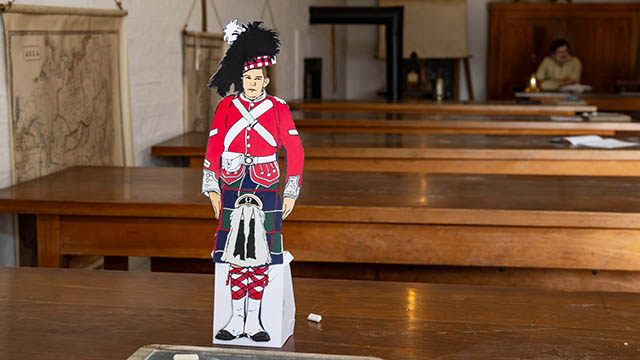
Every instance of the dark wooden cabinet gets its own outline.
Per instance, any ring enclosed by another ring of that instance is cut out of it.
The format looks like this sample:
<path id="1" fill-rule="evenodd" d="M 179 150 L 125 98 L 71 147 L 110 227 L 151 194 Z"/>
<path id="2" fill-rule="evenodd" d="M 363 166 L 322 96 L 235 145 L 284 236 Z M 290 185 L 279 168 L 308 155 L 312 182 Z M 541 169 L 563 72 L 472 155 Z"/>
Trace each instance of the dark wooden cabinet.
<path id="1" fill-rule="evenodd" d="M 638 18 L 640 11 L 640 4 L 622 3 L 557 4 L 553 3 L 489 3 L 491 24 L 490 29 L 490 38 L 488 92 L 489 100 L 512 99 L 514 89 L 525 87 L 530 77 L 544 57 L 548 55 L 551 42 L 557 38 L 566 38 L 572 45 L 573 54 L 583 62 L 582 83 L 591 85 L 596 92 L 613 92 L 617 80 L 636 79 L 636 68 L 638 33 Z"/>

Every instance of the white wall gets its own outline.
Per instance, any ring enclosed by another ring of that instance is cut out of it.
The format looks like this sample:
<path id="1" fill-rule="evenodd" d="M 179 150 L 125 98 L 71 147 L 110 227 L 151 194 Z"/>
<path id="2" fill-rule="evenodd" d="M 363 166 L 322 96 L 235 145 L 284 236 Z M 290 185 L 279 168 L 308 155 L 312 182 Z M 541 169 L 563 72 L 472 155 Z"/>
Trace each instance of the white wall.
<path id="1" fill-rule="evenodd" d="M 489 27 L 488 4 L 491 0 L 467 0 L 467 47 L 470 55 L 472 56 L 469 61 L 474 95 L 476 101 L 486 101 L 487 66 Z M 468 99 L 468 95 L 464 70 L 461 63 L 460 70 L 460 81 L 459 86 L 461 99 Z"/>
<path id="2" fill-rule="evenodd" d="M 369 99 L 377 97 L 379 92 L 386 90 L 386 62 L 377 58 L 378 48 L 378 26 L 372 25 L 342 25 L 338 26 L 346 29 L 346 37 L 347 49 L 345 54 L 346 58 L 346 99 Z M 346 6 L 376 6 L 378 0 L 347 0 Z"/>
<path id="3" fill-rule="evenodd" d="M 6 70 L 5 56 L 0 56 L 0 188 L 4 188 L 12 183 L 9 135 L 9 124 L 8 119 L 9 115 L 7 95 L 6 76 Z M 16 263 L 16 252 L 14 244 L 14 224 L 13 215 L 9 214 L 0 214 L 0 266 L 14 266 Z M 4 49 L 4 41 L 3 36 L 0 36 L 0 47 Z"/>
<path id="4" fill-rule="evenodd" d="M 171 162 L 150 158 L 150 146 L 183 133 L 182 52 L 181 32 L 187 17 L 191 0 L 127 0 L 123 4 L 129 14 L 126 18 L 127 43 L 128 47 L 135 162 L 137 166 L 171 165 Z M 326 25 L 309 26 L 308 5 L 343 5 L 345 0 L 271 0 L 275 21 L 282 43 L 281 54 L 278 58 L 278 96 L 287 99 L 302 98 L 302 86 L 294 87 L 294 81 L 302 82 L 303 57 L 323 57 L 323 89 L 325 98 L 345 98 L 345 64 L 344 57 L 344 29 L 337 29 L 336 38 L 338 79 L 342 82 L 335 93 L 331 92 L 331 46 L 330 27 Z M 5 56 L 0 56 L 0 115 L 0 168 L 0 188 L 11 185 L 8 101 L 7 97 Z M 264 5 L 264 0 L 216 0 L 215 3 L 223 23 L 238 17 L 240 21 L 258 20 Z M 0 215 L 0 265 L 15 265 L 12 215 Z M 70 6 L 115 9 L 114 0 L 21 0 L 18 4 L 29 5 Z M 201 30 L 200 0 L 198 0 L 188 25 L 191 30 Z M 209 7 L 208 18 L 209 32 L 221 32 L 223 26 L 218 24 L 213 11 Z M 264 20 L 268 27 L 274 26 L 268 14 Z M 295 45 L 300 58 L 294 60 Z M 296 31 L 298 35 L 298 44 L 293 44 Z M 3 37 L 0 41 L 0 49 L 4 49 Z"/>

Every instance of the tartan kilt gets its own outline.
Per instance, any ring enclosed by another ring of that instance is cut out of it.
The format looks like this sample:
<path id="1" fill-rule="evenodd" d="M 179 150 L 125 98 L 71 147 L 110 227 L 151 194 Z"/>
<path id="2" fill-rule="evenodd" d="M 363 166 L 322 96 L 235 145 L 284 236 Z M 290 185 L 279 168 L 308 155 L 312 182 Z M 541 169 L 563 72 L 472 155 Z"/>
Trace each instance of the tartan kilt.
<path id="1" fill-rule="evenodd" d="M 228 184 L 222 180 L 221 197 L 222 210 L 217 231 L 215 236 L 213 256 L 213 262 L 222 263 L 226 262 L 221 260 L 227 241 L 228 236 L 231 228 L 231 221 L 230 216 L 235 207 L 235 203 L 238 198 L 245 194 L 253 194 L 261 199 L 265 215 L 264 220 L 264 226 L 271 257 L 271 264 L 282 264 L 283 260 L 283 245 L 281 229 L 282 221 L 282 200 L 279 191 L 279 182 L 277 181 L 268 187 L 256 183 L 252 180 L 249 172 L 251 166 L 244 166 L 244 175 L 239 179 L 230 184 Z"/>

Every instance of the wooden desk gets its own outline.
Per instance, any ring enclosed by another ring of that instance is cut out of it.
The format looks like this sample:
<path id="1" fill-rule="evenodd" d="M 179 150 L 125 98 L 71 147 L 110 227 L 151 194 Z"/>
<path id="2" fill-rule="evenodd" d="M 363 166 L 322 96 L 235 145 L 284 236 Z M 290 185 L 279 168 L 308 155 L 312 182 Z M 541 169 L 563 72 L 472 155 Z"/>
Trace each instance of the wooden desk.
<path id="1" fill-rule="evenodd" d="M 368 112 L 436 114 L 454 114 L 507 115 L 571 115 L 586 112 L 593 112 L 597 110 L 596 106 L 586 105 L 554 105 L 518 104 L 509 101 L 484 103 L 476 102 L 453 102 L 419 101 L 408 100 L 397 102 L 389 102 L 380 100 L 362 101 L 347 101 L 343 100 L 313 101 L 295 100 L 287 103 L 292 110 L 309 111 L 336 112 Z"/>
<path id="2" fill-rule="evenodd" d="M 624 122 L 620 123 L 606 122 L 576 121 L 554 121 L 551 116 L 458 115 L 434 115 L 390 113 L 304 112 L 293 112 L 296 126 L 301 132 L 313 132 L 336 133 L 340 132 L 357 133 L 397 133 L 458 134 L 492 134 L 515 135 L 572 135 L 589 134 L 609 136 L 624 136 L 640 134 L 640 122 Z"/>
<path id="3" fill-rule="evenodd" d="M 640 112 L 640 94 L 636 93 L 630 93 L 626 94 L 585 94 L 581 96 L 589 105 L 597 106 L 600 111 L 638 112 Z"/>
<path id="4" fill-rule="evenodd" d="M 624 283 L 615 283 L 626 289 L 640 288 L 640 177 L 579 177 L 386 173 L 354 173 L 345 177 L 344 173 L 305 171 L 303 190 L 295 210 L 283 225 L 285 247 L 302 262 L 434 265 L 522 268 L 627 271 Z M 118 168 L 78 167 L 0 190 L 0 212 L 37 214 L 39 265 L 53 267 L 64 266 L 64 255 L 148 256 L 208 259 L 216 226 L 209 203 L 200 192 L 201 170 L 186 168 Z"/>
<path id="5" fill-rule="evenodd" d="M 580 148 L 573 148 L 568 144 L 550 143 L 551 136 L 498 135 L 442 134 L 321 133 L 309 132 L 300 135 L 305 148 L 305 170 L 355 171 L 368 171 L 438 173 L 499 174 L 640 176 L 640 147 L 613 150 Z M 178 136 L 152 147 L 151 152 L 152 156 L 183 157 L 188 159 L 190 167 L 202 168 L 208 134 L 195 132 Z M 622 139 L 640 142 L 640 137 Z"/>
<path id="6" fill-rule="evenodd" d="M 283 351 L 370 356 L 392 359 L 469 358 L 581 358 L 587 354 L 595 358 L 634 358 L 640 350 L 640 294 L 551 292 L 539 290 L 407 283 L 295 279 L 296 323 L 294 336 L 284 346 Z M 139 347 L 153 343 L 210 346 L 212 329 L 213 277 L 209 275 L 19 268 L 0 268 L 0 275 L 0 338 L 3 344 L 0 356 L 7 359 L 97 359 L 125 359 Z M 318 324 L 305 320 L 309 312 L 322 314 L 323 320 Z"/>
<path id="7" fill-rule="evenodd" d="M 640 93 L 622 93 L 618 94 L 612 93 L 592 93 L 576 94 L 557 92 L 558 93 L 548 92 L 542 93 L 516 93 L 516 98 L 527 98 L 538 99 L 542 101 L 560 101 L 570 96 L 577 97 L 590 105 L 597 107 L 598 111 L 605 112 L 640 112 Z"/>

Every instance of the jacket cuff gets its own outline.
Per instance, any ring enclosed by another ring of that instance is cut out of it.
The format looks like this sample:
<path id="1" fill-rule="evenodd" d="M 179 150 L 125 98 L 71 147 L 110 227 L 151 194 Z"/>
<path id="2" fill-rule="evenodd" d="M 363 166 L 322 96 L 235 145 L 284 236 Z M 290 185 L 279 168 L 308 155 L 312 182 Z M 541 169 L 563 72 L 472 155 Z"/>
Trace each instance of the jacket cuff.
<path id="1" fill-rule="evenodd" d="M 208 192 L 214 192 L 219 194 L 221 193 L 217 177 L 215 173 L 211 170 L 203 169 L 202 191 L 201 191 L 204 195 L 208 197 Z"/>
<path id="2" fill-rule="evenodd" d="M 295 199 L 297 199 L 299 195 L 300 189 L 299 183 L 300 178 L 299 174 L 295 176 L 291 176 L 289 177 L 285 186 L 283 197 L 289 197 Z"/>

